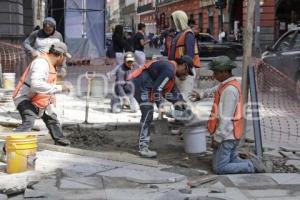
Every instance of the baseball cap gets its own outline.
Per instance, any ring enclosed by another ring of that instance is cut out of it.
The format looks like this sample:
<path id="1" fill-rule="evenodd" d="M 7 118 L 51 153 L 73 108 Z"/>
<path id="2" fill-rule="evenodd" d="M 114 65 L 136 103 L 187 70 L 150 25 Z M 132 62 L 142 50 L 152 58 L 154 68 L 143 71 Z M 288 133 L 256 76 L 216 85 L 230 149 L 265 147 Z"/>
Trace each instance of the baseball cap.
<path id="1" fill-rule="evenodd" d="M 132 61 L 133 63 L 135 59 L 134 58 L 134 54 L 131 52 L 126 52 L 124 56 L 124 61 L 127 62 Z"/>
<path id="2" fill-rule="evenodd" d="M 194 67 L 193 60 L 190 56 L 186 55 L 183 55 L 181 58 L 183 62 L 187 64 L 187 67 L 189 75 L 193 76 L 194 75 L 193 68 Z"/>
<path id="3" fill-rule="evenodd" d="M 210 70 L 216 71 L 231 70 L 235 68 L 236 68 L 236 64 L 227 56 L 219 56 L 213 59 L 212 60 L 209 64 L 208 66 Z"/>
<path id="4" fill-rule="evenodd" d="M 52 44 L 51 48 L 54 50 L 63 54 L 68 58 L 71 58 L 72 57 L 70 53 L 68 53 L 68 50 L 66 44 L 62 42 L 57 42 L 53 44 Z"/>

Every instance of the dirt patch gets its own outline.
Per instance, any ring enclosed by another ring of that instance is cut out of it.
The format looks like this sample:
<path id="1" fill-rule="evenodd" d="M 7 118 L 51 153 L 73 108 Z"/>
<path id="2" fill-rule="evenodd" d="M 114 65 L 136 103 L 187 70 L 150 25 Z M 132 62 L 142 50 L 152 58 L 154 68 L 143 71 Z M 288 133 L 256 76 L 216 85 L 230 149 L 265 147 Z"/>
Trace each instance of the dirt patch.
<path id="1" fill-rule="evenodd" d="M 137 154 L 138 132 L 138 125 L 118 126 L 114 126 L 112 125 L 104 127 L 97 127 L 90 125 L 86 126 L 82 125 L 78 126 L 73 126 L 64 127 L 64 131 L 68 136 L 72 143 L 73 148 L 74 147 L 98 151 L 123 151 L 138 155 Z M 184 150 L 184 145 L 182 136 L 178 135 L 164 134 L 160 134 L 159 131 L 152 128 L 151 135 L 151 141 L 150 148 L 158 152 L 158 156 L 157 159 L 160 163 L 179 167 L 184 169 L 193 168 L 208 171 L 208 173 L 212 173 L 211 168 L 211 153 L 195 154 L 186 154 Z M 191 175 L 199 174 L 200 175 L 202 173 L 193 171 Z M 184 172 L 185 176 L 189 174 L 188 172 Z"/>
<path id="2" fill-rule="evenodd" d="M 64 131 L 68 136 L 72 143 L 73 147 L 97 151 L 119 151 L 137 154 L 138 132 L 138 124 L 118 125 L 84 125 L 72 125 L 63 127 Z M 157 159 L 160 163 L 175 166 L 170 170 L 188 176 L 202 175 L 198 170 L 204 170 L 211 174 L 212 172 L 212 152 L 208 151 L 202 154 L 189 154 L 185 153 L 182 135 L 162 134 L 156 129 L 152 128 L 151 135 L 151 141 L 150 148 L 158 152 L 158 156 Z M 288 159 L 275 157 L 270 157 L 268 161 L 271 161 L 272 168 L 274 173 L 293 173 L 298 171 L 294 166 L 286 166 L 285 164 Z M 249 146 L 247 149 L 249 152 Z"/>

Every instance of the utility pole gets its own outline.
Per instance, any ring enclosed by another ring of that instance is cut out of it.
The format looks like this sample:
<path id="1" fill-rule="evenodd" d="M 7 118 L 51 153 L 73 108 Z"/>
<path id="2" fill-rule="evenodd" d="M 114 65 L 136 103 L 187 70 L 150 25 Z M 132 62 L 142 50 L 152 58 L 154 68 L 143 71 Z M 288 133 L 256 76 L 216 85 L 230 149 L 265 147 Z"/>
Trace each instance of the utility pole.
<path id="1" fill-rule="evenodd" d="M 244 105 L 247 105 L 248 101 L 248 93 L 249 89 L 248 82 L 248 67 L 251 63 L 252 55 L 253 32 L 254 12 L 255 5 L 256 1 L 252 0 L 248 0 L 244 2 L 247 3 L 247 15 L 246 24 L 244 28 L 243 29 L 243 52 L 244 52 L 243 57 L 243 61 L 242 82 L 242 89 L 243 99 Z M 244 118 L 244 133 L 246 132 L 247 122 Z M 243 137 L 241 140 L 240 145 L 244 145 L 243 144 L 245 140 L 245 133 Z"/>
<path id="2" fill-rule="evenodd" d="M 261 21 L 260 12 L 260 1 L 262 0 L 256 0 L 255 11 L 255 30 L 256 28 L 255 33 L 255 55 L 259 56 L 261 52 L 260 45 L 260 19 Z"/>

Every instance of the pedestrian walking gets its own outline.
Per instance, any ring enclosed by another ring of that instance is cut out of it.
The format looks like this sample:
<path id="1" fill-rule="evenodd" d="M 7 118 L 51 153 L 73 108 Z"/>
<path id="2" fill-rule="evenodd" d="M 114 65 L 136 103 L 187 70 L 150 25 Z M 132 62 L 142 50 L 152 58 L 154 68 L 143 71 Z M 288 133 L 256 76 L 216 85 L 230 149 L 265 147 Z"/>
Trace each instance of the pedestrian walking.
<path id="1" fill-rule="evenodd" d="M 150 158 L 155 156 L 158 154 L 156 152 L 149 149 L 150 137 L 150 126 L 152 122 L 153 118 L 153 103 L 156 103 L 161 110 L 160 102 L 161 104 L 162 97 L 174 104 L 176 110 L 185 110 L 185 103 L 183 98 L 175 83 L 175 76 L 182 80 L 186 79 L 187 75 L 193 76 L 193 62 L 191 57 L 187 56 L 183 56 L 175 61 L 161 61 L 163 60 L 150 61 L 143 66 L 139 68 L 134 71 L 128 76 L 128 80 L 132 80 L 134 84 L 135 88 L 135 93 L 134 95 L 139 105 L 141 112 L 142 116 L 141 114 L 139 137 L 138 143 L 139 153 L 141 156 Z"/>
<path id="2" fill-rule="evenodd" d="M 114 53 L 116 62 L 116 66 L 110 71 L 107 73 L 106 74 L 108 78 L 109 79 L 110 79 L 115 76 L 117 71 L 122 64 L 123 64 L 124 56 L 124 52 L 129 51 L 130 49 L 129 45 L 125 36 L 122 25 L 116 25 L 112 36 L 112 49 Z"/>
<path id="3" fill-rule="evenodd" d="M 134 58 L 134 54 L 131 52 L 126 52 L 124 56 L 124 60 L 122 65 L 119 67 L 116 73 L 116 77 L 114 91 L 115 92 L 111 100 L 111 108 L 113 113 L 117 113 L 121 112 L 124 107 L 129 106 L 132 113 L 137 111 L 136 104 L 137 104 L 135 100 L 133 95 L 134 93 L 134 89 L 133 85 L 131 81 L 127 81 L 126 78 L 129 74 L 130 73 L 132 68 L 133 68 Z"/>
<path id="4" fill-rule="evenodd" d="M 53 109 L 55 105 L 55 94 L 62 92 L 69 92 L 72 87 L 65 85 L 55 85 L 57 77 L 57 66 L 61 64 L 66 57 L 71 57 L 67 50 L 67 46 L 62 42 L 56 42 L 46 51 L 49 53 L 42 53 L 31 62 L 21 77 L 13 93 L 13 101 L 22 118 L 22 124 L 13 130 L 16 132 L 24 132 L 31 131 L 34 125 L 35 119 L 39 117 L 43 120 L 47 127 L 52 138 L 55 142 L 56 145 L 61 145 L 66 146 L 70 144 L 69 140 L 65 138 L 56 115 Z"/>
<path id="5" fill-rule="evenodd" d="M 188 26 L 188 18 L 185 12 L 183 11 L 176 11 L 171 14 L 171 21 L 172 25 L 171 26 L 176 28 L 177 33 L 173 39 L 171 45 L 168 57 L 170 61 L 171 60 L 175 60 L 179 58 L 184 55 L 187 55 L 193 58 L 193 63 L 195 67 L 200 67 L 200 61 L 197 43 L 192 29 Z M 183 81 L 177 78 L 176 80 L 176 84 L 185 97 L 188 97 L 188 95 L 193 89 L 194 88 L 195 76 L 190 76 L 185 80 Z M 195 74 L 195 70 L 193 67 L 193 74 Z"/>
<path id="6" fill-rule="evenodd" d="M 146 27 L 145 24 L 141 23 L 139 23 L 138 26 L 138 32 L 134 35 L 133 39 L 133 43 L 135 59 L 137 63 L 139 66 L 143 66 L 145 64 L 146 60 L 146 56 L 144 52 L 144 46 L 151 42 L 149 41 L 151 40 L 145 40 L 145 31 Z"/>
<path id="7" fill-rule="evenodd" d="M 264 172 L 264 166 L 258 158 L 254 156 L 250 159 L 241 159 L 238 154 L 237 149 L 238 143 L 242 136 L 243 130 L 243 121 L 244 115 L 242 98 L 241 85 L 237 78 L 232 75 L 232 69 L 236 68 L 236 64 L 226 56 L 219 56 L 211 61 L 209 64 L 209 68 L 213 71 L 215 79 L 221 83 L 216 86 L 199 93 L 195 91 L 191 95 L 191 100 L 196 101 L 208 96 L 213 93 L 215 93 L 214 102 L 208 124 L 208 130 L 212 137 L 212 141 L 211 146 L 214 150 L 213 155 L 213 169 L 215 173 L 220 174 L 254 173 L 255 172 Z"/>

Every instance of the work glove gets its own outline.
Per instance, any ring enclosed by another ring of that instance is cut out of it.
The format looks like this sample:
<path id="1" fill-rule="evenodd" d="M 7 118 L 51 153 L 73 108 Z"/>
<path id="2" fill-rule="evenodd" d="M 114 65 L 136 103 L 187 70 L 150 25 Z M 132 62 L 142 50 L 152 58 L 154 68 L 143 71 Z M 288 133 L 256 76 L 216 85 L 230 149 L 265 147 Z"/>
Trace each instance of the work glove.
<path id="1" fill-rule="evenodd" d="M 194 90 L 189 94 L 189 99 L 193 102 L 201 100 L 200 94 Z"/>
<path id="2" fill-rule="evenodd" d="M 64 67 L 63 66 L 60 70 L 58 75 L 64 78 L 66 76 L 67 72 L 66 68 Z"/>
<path id="3" fill-rule="evenodd" d="M 188 105 L 187 106 L 186 102 L 182 101 L 177 101 L 179 102 L 176 102 L 174 106 L 175 110 L 181 111 L 185 111 L 187 109 Z"/>
<path id="4" fill-rule="evenodd" d="M 64 84 L 63 86 L 62 84 L 62 92 L 67 94 L 70 93 L 70 92 L 72 88 L 72 86 L 68 84 Z"/>

